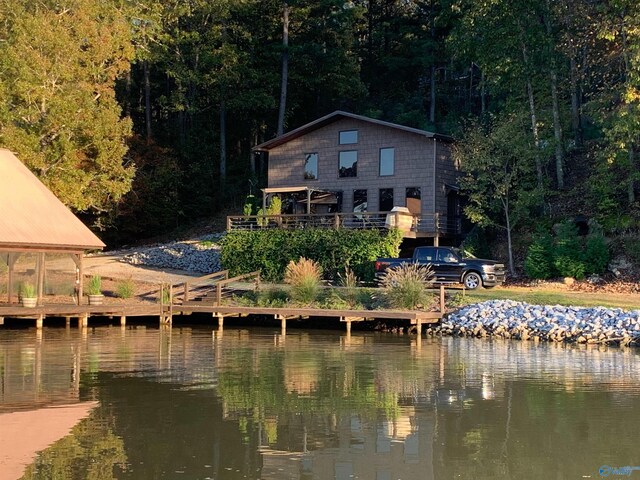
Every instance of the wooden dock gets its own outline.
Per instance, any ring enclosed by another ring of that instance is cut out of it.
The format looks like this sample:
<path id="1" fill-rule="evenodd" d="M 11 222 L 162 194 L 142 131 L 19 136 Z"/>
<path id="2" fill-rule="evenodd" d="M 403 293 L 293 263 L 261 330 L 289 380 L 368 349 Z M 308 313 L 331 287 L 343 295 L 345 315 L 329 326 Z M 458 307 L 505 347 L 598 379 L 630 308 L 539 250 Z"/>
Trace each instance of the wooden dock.
<path id="1" fill-rule="evenodd" d="M 36 328 L 42 328 L 46 318 L 64 318 L 69 326 L 74 318 L 79 328 L 87 328 L 91 317 L 106 318 L 118 318 L 122 326 L 126 325 L 127 319 L 133 317 L 158 317 L 161 325 L 170 325 L 176 320 L 182 320 L 191 314 L 208 314 L 217 320 L 217 327 L 223 328 L 225 319 L 254 316 L 271 317 L 281 323 L 282 334 L 286 332 L 287 322 L 312 318 L 327 318 L 338 319 L 346 325 L 347 332 L 350 334 L 352 323 L 370 320 L 382 320 L 404 322 L 417 327 L 419 333 L 422 329 L 422 324 L 438 323 L 446 311 L 444 286 L 440 286 L 439 311 L 320 309 L 322 308 L 240 306 L 225 304 L 224 301 L 231 296 L 231 292 L 245 291 L 252 288 L 257 289 L 260 285 L 259 273 L 255 272 L 237 277 L 229 278 L 226 271 L 201 277 L 180 285 L 162 285 L 159 291 L 158 303 L 136 303 L 123 301 L 119 304 L 89 305 L 61 304 L 51 304 L 29 308 L 13 305 L 0 305 L 0 325 L 4 324 L 4 318 L 35 320 Z"/>

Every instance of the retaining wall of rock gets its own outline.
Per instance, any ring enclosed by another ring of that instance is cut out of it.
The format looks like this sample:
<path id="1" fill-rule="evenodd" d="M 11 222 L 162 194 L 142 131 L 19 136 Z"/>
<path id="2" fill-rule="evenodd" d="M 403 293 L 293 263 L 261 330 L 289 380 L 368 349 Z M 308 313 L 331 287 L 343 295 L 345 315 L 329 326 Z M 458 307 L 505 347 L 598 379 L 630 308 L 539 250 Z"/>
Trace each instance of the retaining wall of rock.
<path id="1" fill-rule="evenodd" d="M 221 270 L 220 251 L 221 247 L 215 241 L 219 240 L 218 236 L 187 242 L 177 242 L 161 245 L 136 249 L 127 253 L 122 257 L 122 261 L 135 265 L 145 265 L 155 267 L 203 273 L 211 273 Z"/>
<path id="2" fill-rule="evenodd" d="M 526 303 L 507 300 L 494 300 L 464 307 L 450 314 L 439 325 L 428 328 L 427 333 L 460 336 L 473 336 L 478 337 L 493 336 L 525 340 L 585 343 L 599 343 L 629 345 L 640 345 L 640 310 L 628 311 L 601 307 L 587 308 L 583 307 L 547 306 L 531 305 Z"/>

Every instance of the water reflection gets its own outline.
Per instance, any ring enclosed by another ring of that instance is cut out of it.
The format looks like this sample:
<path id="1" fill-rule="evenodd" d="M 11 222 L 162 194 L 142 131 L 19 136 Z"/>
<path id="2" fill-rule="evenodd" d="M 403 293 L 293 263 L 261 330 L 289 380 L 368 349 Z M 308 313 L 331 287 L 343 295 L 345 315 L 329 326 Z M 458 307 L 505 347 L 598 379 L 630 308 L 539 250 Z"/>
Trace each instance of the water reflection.
<path id="1" fill-rule="evenodd" d="M 104 328 L 85 330 L 46 329 L 40 337 L 32 330 L 0 330 L 0 412 L 34 410 L 50 405 L 92 401 L 99 405 L 66 436 L 41 453 L 25 478 L 54 478 L 49 472 L 74 472 L 75 478 L 218 478 L 305 479 L 572 478 L 597 475 L 599 465 L 640 465 L 634 434 L 640 426 L 640 373 L 638 351 L 605 347 L 550 345 L 494 340 L 454 339 L 420 339 L 372 334 L 344 336 L 319 332 L 290 332 L 286 339 L 277 331 L 228 329 L 223 334 L 204 328 Z M 97 467 L 86 458 L 101 451 Z"/>

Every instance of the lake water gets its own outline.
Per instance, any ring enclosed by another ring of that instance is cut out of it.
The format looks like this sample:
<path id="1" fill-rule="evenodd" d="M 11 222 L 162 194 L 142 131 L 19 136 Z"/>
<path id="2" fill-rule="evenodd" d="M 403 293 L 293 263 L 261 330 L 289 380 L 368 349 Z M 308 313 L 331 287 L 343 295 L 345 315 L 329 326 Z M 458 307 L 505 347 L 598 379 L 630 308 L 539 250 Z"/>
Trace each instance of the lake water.
<path id="1" fill-rule="evenodd" d="M 104 327 L 85 329 L 45 328 L 40 334 L 33 329 L 0 328 L 0 478 L 55 479 L 373 479 L 377 480 L 482 479 L 549 479 L 620 478 L 612 468 L 640 466 L 640 357 L 637 350 L 453 338 L 421 338 L 385 334 L 290 330 L 285 338 L 279 330 L 227 328 L 221 333 L 203 326 L 162 329 L 150 326 Z M 640 471 L 628 470 L 629 476 L 640 478 Z"/>

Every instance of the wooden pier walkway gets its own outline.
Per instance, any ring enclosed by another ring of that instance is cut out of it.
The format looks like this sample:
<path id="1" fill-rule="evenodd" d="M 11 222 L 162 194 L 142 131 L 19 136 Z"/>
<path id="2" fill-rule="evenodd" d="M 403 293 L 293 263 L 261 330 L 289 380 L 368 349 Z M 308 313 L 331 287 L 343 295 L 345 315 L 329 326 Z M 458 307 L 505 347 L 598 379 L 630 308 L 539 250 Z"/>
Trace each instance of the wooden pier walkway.
<path id="1" fill-rule="evenodd" d="M 423 324 L 438 323 L 446 311 L 444 286 L 440 286 L 439 311 L 370 310 L 326 309 L 319 308 L 240 306 L 224 304 L 224 300 L 231 296 L 231 292 L 240 292 L 260 288 L 259 274 L 256 272 L 228 279 L 228 272 L 218 272 L 183 284 L 162 286 L 159 291 L 158 303 L 136 303 L 123 301 L 119 304 L 89 305 L 61 304 L 50 304 L 29 308 L 13 305 L 0 305 L 0 325 L 4 324 L 4 318 L 35 320 L 37 328 L 42 328 L 46 318 L 64 318 L 69 326 L 72 319 L 77 319 L 78 328 L 87 328 L 91 317 L 112 318 L 119 318 L 121 325 L 126 325 L 127 318 L 136 317 L 159 317 L 160 324 L 169 325 L 178 320 L 193 314 L 208 314 L 217 319 L 217 326 L 222 329 L 226 318 L 257 316 L 270 317 L 281 322 L 281 329 L 285 334 L 288 321 L 315 318 L 329 318 L 338 319 L 345 324 L 349 334 L 353 322 L 381 319 L 407 322 L 411 325 L 415 325 L 420 333 Z"/>

